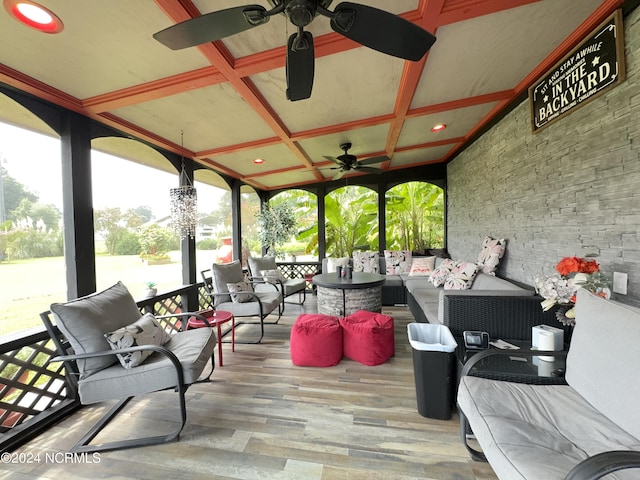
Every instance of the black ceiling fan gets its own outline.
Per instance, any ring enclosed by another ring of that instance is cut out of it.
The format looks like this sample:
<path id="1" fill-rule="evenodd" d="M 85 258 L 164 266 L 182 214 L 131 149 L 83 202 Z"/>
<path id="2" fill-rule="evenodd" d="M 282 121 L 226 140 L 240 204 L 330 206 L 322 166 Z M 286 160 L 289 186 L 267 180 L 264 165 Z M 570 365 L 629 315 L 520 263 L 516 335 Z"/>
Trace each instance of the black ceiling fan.
<path id="1" fill-rule="evenodd" d="M 283 13 L 299 30 L 288 38 L 286 65 L 287 89 L 286 93 L 289 100 L 293 101 L 310 98 L 314 76 L 314 47 L 312 33 L 303 30 L 319 14 L 329 17 L 331 28 L 336 32 L 360 44 L 386 54 L 412 61 L 420 60 L 437 39 L 432 34 L 397 15 L 365 5 L 341 1 L 332 12 L 327 8 L 333 0 L 268 0 L 274 6 L 270 11 L 260 5 L 253 4 L 216 11 L 179 23 L 154 34 L 154 38 L 169 48 L 176 50 L 215 41 L 247 30 L 268 22 L 272 15 Z"/>
<path id="2" fill-rule="evenodd" d="M 383 173 L 382 169 L 365 166 L 369 165 L 390 160 L 388 156 L 378 156 L 358 161 L 356 155 L 348 154 L 348 150 L 352 147 L 351 143 L 347 142 L 340 145 L 340 147 L 344 152 L 344 154 L 337 157 L 325 156 L 323 157 L 337 164 L 339 166 L 333 167 L 329 167 L 333 170 L 339 170 L 332 178 L 332 180 L 336 180 L 342 177 L 346 172 L 351 171 L 363 172 L 367 173 L 378 174 Z"/>

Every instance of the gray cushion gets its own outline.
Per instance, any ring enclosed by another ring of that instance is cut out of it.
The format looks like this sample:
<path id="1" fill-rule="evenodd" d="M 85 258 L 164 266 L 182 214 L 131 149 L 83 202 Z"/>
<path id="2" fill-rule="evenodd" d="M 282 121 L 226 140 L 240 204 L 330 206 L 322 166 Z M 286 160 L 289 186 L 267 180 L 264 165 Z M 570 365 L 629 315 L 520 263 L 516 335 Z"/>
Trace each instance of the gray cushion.
<path id="1" fill-rule="evenodd" d="M 228 293 L 228 289 L 227 284 L 232 283 L 238 283 L 244 281 L 244 275 L 242 271 L 241 261 L 237 260 L 232 262 L 224 264 L 212 264 L 212 283 L 215 293 Z M 222 295 L 214 297 L 214 305 L 224 302 L 232 302 L 230 295 Z"/>
<path id="2" fill-rule="evenodd" d="M 143 364 L 133 369 L 125 370 L 117 363 L 107 368 L 97 372 L 79 382 L 78 387 L 82 403 L 86 404 L 151 392 L 167 388 L 171 388 L 177 385 L 175 370 L 172 363 L 162 354 L 155 352 Z M 215 329 L 207 328 L 200 328 L 170 335 L 170 340 L 164 346 L 175 354 L 182 364 L 185 384 L 191 384 L 197 379 L 211 359 L 216 343 Z"/>
<path id="3" fill-rule="evenodd" d="M 576 312 L 576 322 L 567 359 L 566 381 L 581 394 L 591 404 L 614 422 L 624 427 L 626 431 L 640 439 L 640 410 L 638 406 L 640 395 L 640 384 L 636 376 L 638 344 L 640 337 L 640 309 L 606 300 L 583 289 L 577 291 Z"/>
<path id="4" fill-rule="evenodd" d="M 272 255 L 267 257 L 262 257 L 258 258 L 254 257 L 248 257 L 247 263 L 252 277 L 261 277 L 260 272 L 264 270 L 273 270 L 277 269 L 276 259 Z"/>
<path id="5" fill-rule="evenodd" d="M 293 294 L 301 291 L 306 288 L 306 280 L 303 278 L 295 278 L 293 279 L 287 279 L 283 284 L 284 292 L 284 296 L 286 297 Z"/>
<path id="6" fill-rule="evenodd" d="M 142 316 L 132 296 L 120 281 L 106 290 L 83 297 L 64 303 L 53 303 L 50 308 L 54 315 L 58 327 L 68 340 L 76 353 L 91 353 L 110 350 L 109 344 L 103 335 L 133 323 Z M 116 356 L 110 356 L 80 360 L 77 363 L 82 377 L 92 374 L 117 362 Z"/>
<path id="7" fill-rule="evenodd" d="M 258 316 L 260 315 L 260 305 L 258 301 L 253 301 L 242 303 L 235 303 L 230 301 L 217 304 L 217 310 L 228 311 L 232 313 L 237 317 Z M 274 290 L 270 292 L 255 292 L 262 303 L 263 310 L 262 312 L 265 316 L 270 313 L 278 307 L 282 301 L 282 297 L 280 293 Z"/>
<path id="8" fill-rule="evenodd" d="M 640 449 L 640 442 L 604 416 L 569 386 L 559 385 L 530 385 L 498 381 L 466 376 L 461 380 L 458 392 L 458 404 L 467 417 L 475 435 L 497 476 L 506 479 L 563 479 L 573 466 L 589 456 L 608 450 Z M 637 471 L 630 470 L 627 476 L 616 472 L 615 478 L 637 478 Z"/>

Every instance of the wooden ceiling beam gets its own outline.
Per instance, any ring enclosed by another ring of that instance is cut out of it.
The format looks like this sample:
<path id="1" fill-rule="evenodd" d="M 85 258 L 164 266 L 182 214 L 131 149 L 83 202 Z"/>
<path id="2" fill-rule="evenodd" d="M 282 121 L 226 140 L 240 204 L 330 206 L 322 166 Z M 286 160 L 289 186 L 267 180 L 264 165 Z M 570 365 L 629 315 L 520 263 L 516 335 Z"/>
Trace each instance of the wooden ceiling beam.
<path id="1" fill-rule="evenodd" d="M 82 101 L 83 107 L 89 112 L 99 113 L 153 100 L 192 90 L 210 86 L 227 81 L 214 65 L 195 70 L 172 76 L 88 98 Z"/>
<path id="2" fill-rule="evenodd" d="M 394 112 L 395 119 L 391 123 L 387 137 L 385 150 L 388 157 L 392 158 L 412 101 L 414 96 L 427 60 L 429 53 L 428 51 L 419 62 L 414 62 L 406 61 L 405 64 L 395 105 Z M 445 4 L 445 0 L 421 0 L 418 7 L 417 11 L 420 17 L 416 22 L 423 28 L 435 35 L 438 27 L 440 14 Z M 385 169 L 390 166 L 390 161 L 382 163 L 382 168 Z"/>

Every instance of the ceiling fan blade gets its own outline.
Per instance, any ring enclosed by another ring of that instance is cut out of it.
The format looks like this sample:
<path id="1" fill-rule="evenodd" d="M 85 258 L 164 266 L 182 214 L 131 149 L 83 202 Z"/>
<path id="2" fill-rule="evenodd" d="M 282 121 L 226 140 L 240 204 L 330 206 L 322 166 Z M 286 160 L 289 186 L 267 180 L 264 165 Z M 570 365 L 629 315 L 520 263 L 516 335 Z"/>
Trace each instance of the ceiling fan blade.
<path id="1" fill-rule="evenodd" d="M 323 156 L 323 158 L 327 159 L 339 165 L 342 165 L 343 163 L 341 161 L 334 157 L 328 156 Z"/>
<path id="2" fill-rule="evenodd" d="M 287 99 L 291 101 L 296 101 L 309 98 L 312 90 L 314 77 L 314 45 L 312 33 L 306 31 L 302 31 L 291 35 L 288 40 L 287 50 L 286 67 L 287 88 L 286 93 Z"/>
<path id="3" fill-rule="evenodd" d="M 390 160 L 389 157 L 385 156 L 378 156 L 376 157 L 375 157 L 364 159 L 357 162 L 361 165 L 367 165 L 384 162 Z"/>
<path id="4" fill-rule="evenodd" d="M 376 168 L 370 167 L 360 167 L 355 169 L 358 170 L 356 171 L 374 174 L 379 174 L 383 173 L 384 170 Z"/>
<path id="5" fill-rule="evenodd" d="M 233 35 L 263 24 L 269 21 L 271 11 L 267 16 L 267 10 L 261 5 L 253 4 L 216 11 L 179 23 L 154 34 L 153 37 L 158 41 L 171 49 L 176 50 L 211 42 Z"/>
<path id="6" fill-rule="evenodd" d="M 345 172 L 342 170 L 341 170 L 335 174 L 332 178 L 332 180 L 336 180 L 341 179 Z"/>
<path id="7" fill-rule="evenodd" d="M 365 46 L 389 55 L 413 61 L 420 60 L 434 43 L 436 39 L 432 34 L 397 15 L 368 6 L 349 2 L 342 2 L 336 6 L 330 21 L 331 28 L 338 33 Z"/>

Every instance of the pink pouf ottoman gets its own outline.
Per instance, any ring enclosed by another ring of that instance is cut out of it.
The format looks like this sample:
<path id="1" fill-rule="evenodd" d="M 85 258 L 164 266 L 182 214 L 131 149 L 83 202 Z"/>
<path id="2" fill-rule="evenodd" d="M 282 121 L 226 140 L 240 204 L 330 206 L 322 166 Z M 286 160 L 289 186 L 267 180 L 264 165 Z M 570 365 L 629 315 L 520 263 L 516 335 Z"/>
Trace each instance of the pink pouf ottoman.
<path id="1" fill-rule="evenodd" d="M 343 355 L 362 364 L 371 366 L 384 363 L 395 354 L 394 327 L 394 320 L 391 316 L 360 310 L 340 320 L 343 330 Z"/>
<path id="2" fill-rule="evenodd" d="M 292 328 L 290 336 L 290 353 L 293 364 L 299 366 L 327 367 L 337 365 L 343 357 L 343 332 L 337 317 L 320 314 L 302 314 L 298 318 Z"/>

